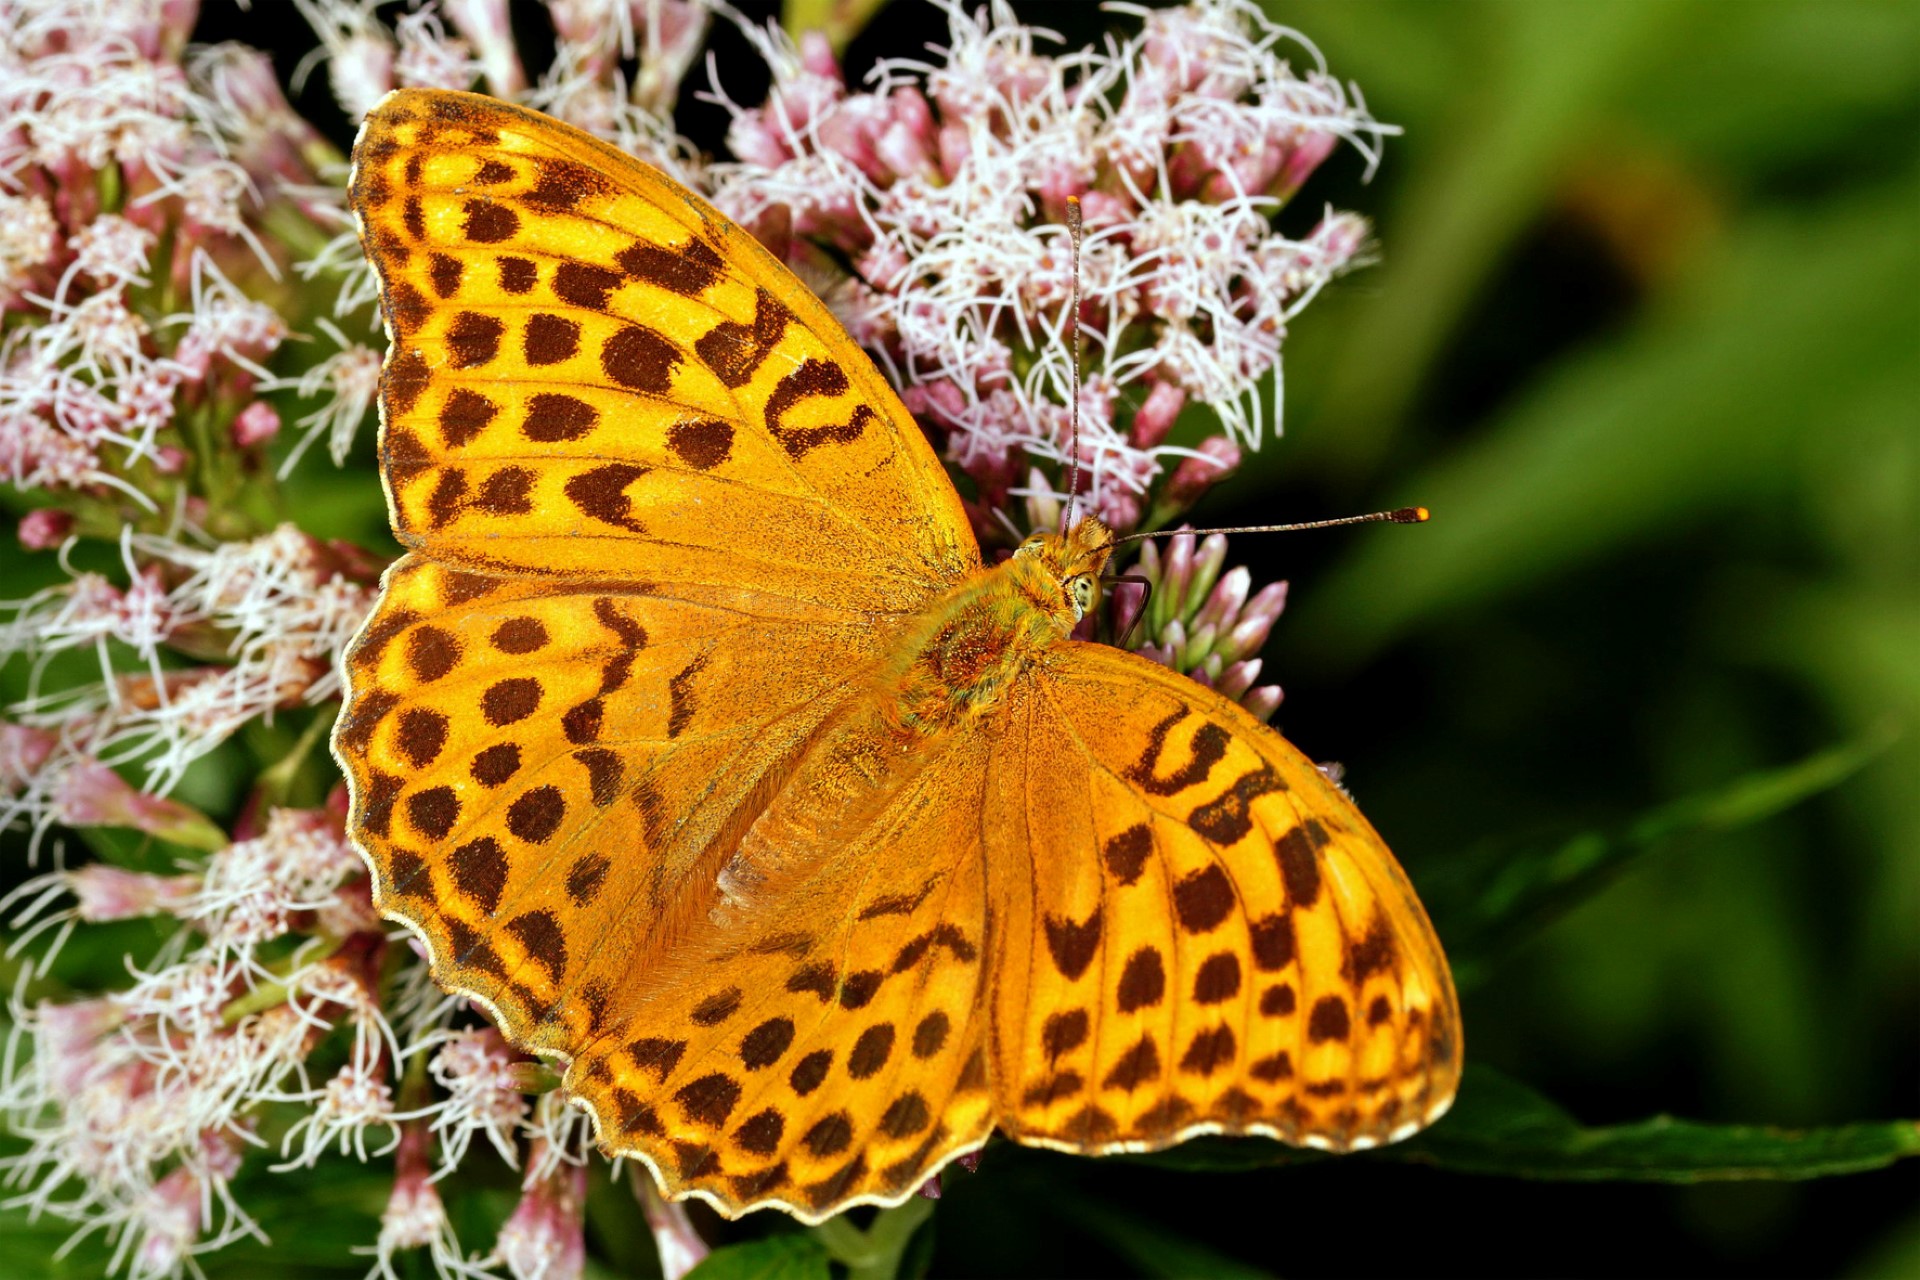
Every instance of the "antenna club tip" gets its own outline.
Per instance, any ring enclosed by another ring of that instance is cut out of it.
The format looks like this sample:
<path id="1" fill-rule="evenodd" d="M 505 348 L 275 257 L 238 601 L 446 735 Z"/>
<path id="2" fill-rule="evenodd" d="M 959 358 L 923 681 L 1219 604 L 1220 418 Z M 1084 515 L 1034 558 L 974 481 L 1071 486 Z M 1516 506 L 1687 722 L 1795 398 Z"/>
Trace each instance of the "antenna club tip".
<path id="1" fill-rule="evenodd" d="M 1423 506 L 1416 506 L 1399 509 L 1392 513 L 1393 522 L 1406 523 L 1424 523 L 1430 519 L 1430 510 Z"/>

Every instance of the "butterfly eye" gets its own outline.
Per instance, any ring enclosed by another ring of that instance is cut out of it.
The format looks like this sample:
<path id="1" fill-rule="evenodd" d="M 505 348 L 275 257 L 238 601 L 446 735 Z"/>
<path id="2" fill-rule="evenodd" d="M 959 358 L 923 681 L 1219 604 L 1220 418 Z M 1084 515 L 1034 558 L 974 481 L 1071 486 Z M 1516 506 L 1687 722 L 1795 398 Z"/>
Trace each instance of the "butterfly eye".
<path id="1" fill-rule="evenodd" d="M 1066 597 L 1077 621 L 1083 618 L 1093 602 L 1096 588 L 1091 576 L 1082 574 L 1073 577 L 1064 584 Z"/>

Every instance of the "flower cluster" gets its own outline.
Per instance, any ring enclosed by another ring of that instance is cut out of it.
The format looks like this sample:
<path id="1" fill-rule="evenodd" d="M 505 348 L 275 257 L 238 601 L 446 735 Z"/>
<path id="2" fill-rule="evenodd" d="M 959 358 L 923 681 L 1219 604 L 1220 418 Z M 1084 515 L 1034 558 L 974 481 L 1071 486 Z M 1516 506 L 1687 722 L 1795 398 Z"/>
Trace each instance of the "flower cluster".
<path id="1" fill-rule="evenodd" d="M 4 1163 L 11 1202 L 113 1240 L 114 1267 L 141 1278 L 193 1271 L 196 1257 L 262 1231 L 236 1188 L 243 1167 L 295 1175 L 328 1158 L 391 1162 L 389 1200 L 364 1250 L 387 1277 L 418 1249 L 440 1275 L 564 1279 L 582 1274 L 590 1133 L 549 1071 L 431 983 L 421 948 L 377 919 L 322 741 L 338 707 L 340 654 L 373 602 L 385 556 L 311 531 L 288 479 L 322 453 L 343 464 L 365 443 L 381 362 L 376 294 L 344 200 L 345 156 L 292 109 L 266 55 L 238 45 L 188 46 L 195 0 L 12 0 L 0 9 L 0 470 L 16 497 L 34 588 L 0 609 L 0 658 L 26 691 L 0 714 L 0 825 L 26 829 L 39 872 L 1 900 L 22 965 L 0 1107 L 25 1149 Z M 715 0 L 551 0 L 552 58 L 531 73 L 504 0 L 432 0 L 382 14 L 377 0 L 295 0 L 315 34 L 333 95 L 352 118 L 401 85 L 478 89 L 549 111 L 664 167 L 744 222 L 827 297 L 948 454 L 988 544 L 1062 521 L 1068 492 L 1123 530 L 1169 524 L 1268 432 L 1262 395 L 1292 316 L 1363 248 L 1364 224 L 1329 211 L 1296 240 L 1276 230 L 1276 214 L 1341 140 L 1370 159 L 1384 132 L 1305 44 L 1239 0 L 1116 13 L 1138 30 L 1096 49 L 1052 53 L 1002 5 L 947 9 L 951 45 L 932 62 L 884 62 L 856 93 L 821 39 L 748 30 L 774 72 L 767 102 L 729 108 L 731 160 L 711 163 L 674 132 L 670 114 L 714 20 L 740 21 Z M 1221 538 L 1142 549 L 1152 600 L 1111 637 L 1271 715 L 1280 691 L 1258 684 L 1260 649 L 1285 597 L 1226 565 Z M 462 1169 L 501 1162 L 521 1172 L 518 1202 L 486 1251 L 463 1247 L 447 1210 Z M 61 958 L 78 932 L 138 919 L 161 924 L 118 986 L 64 985 Z M 672 1277 L 707 1250 L 692 1219 L 626 1170 Z"/>
<path id="2" fill-rule="evenodd" d="M 949 3 L 950 44 L 941 63 L 883 62 L 866 92 L 851 93 L 823 37 L 761 39 L 775 82 L 765 106 L 731 109 L 733 164 L 714 167 L 715 202 L 821 283 L 855 336 L 891 369 L 910 406 L 977 488 L 977 523 L 999 538 L 1009 495 L 1064 492 L 1074 468 L 1095 512 L 1120 530 L 1164 522 L 1232 468 L 1266 433 L 1260 383 L 1271 374 L 1277 406 L 1280 350 L 1288 321 L 1364 248 L 1367 227 L 1357 216 L 1329 211 L 1299 240 L 1276 231 L 1273 216 L 1342 140 L 1370 159 L 1385 132 L 1300 37 L 1268 23 L 1249 0 L 1212 0 L 1139 14 L 1141 31 L 1104 48 L 1050 57 L 999 0 L 970 15 Z M 1205 404 L 1225 430 L 1204 446 L 1176 442 L 1175 423 L 1189 402 Z M 1085 238 L 1075 251 L 1067 225 L 1070 201 L 1083 210 Z M 1084 359 L 1068 333 L 1076 318 Z"/>

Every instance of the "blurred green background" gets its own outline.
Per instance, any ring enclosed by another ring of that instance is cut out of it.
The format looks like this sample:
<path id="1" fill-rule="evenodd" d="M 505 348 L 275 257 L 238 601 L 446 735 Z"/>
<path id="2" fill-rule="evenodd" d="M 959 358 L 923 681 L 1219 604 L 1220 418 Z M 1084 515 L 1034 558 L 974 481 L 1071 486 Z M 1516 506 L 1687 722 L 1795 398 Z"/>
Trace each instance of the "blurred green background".
<path id="1" fill-rule="evenodd" d="M 1294 587 L 1266 660 L 1289 694 L 1275 724 L 1314 758 L 1344 762 L 1349 786 L 1418 882 L 1461 969 L 1469 1059 L 1539 1089 L 1588 1125 L 1630 1124 L 1664 1112 L 1711 1122 L 1813 1127 L 1920 1115 L 1920 11 L 1910 0 L 1268 0 L 1269 14 L 1309 35 L 1384 121 L 1403 127 L 1373 183 L 1343 154 L 1307 186 L 1285 217 L 1303 231 L 1327 202 L 1376 219 L 1381 262 L 1333 286 L 1297 323 L 1287 348 L 1287 429 L 1195 513 L 1196 524 L 1302 519 L 1418 502 L 1435 510 L 1429 526 L 1238 539 L 1233 558 Z M 1920 1275 L 1920 1162 L 1823 1181 L 1569 1182 L 1476 1175 L 1367 1156 L 1247 1169 L 1252 1160 L 1087 1161 L 1000 1146 L 975 1177 L 958 1173 L 912 1257 L 942 1275 Z M 280 1246 L 214 1255 L 211 1274 L 361 1273 L 345 1244 L 371 1238 L 387 1175 L 335 1161 L 311 1182 L 265 1177 L 244 1193 Z M 305 464 L 288 492 L 303 528 L 379 545 L 384 518 L 368 437 L 349 470 Z M 596 1177 L 590 1232 L 596 1275 L 651 1274 L 651 1247 L 630 1199 Z M 945 25 L 921 0 L 897 0 L 849 49 L 852 80 L 879 56 L 915 56 Z M 198 35 L 266 46 L 288 72 L 312 43 L 288 15 L 219 2 Z M 1078 1 L 1012 6 L 1078 45 L 1121 19 Z M 453 1197 L 466 1240 L 483 1243 L 513 1200 L 505 1171 L 496 1185 Z M 8 1274 L 39 1274 L 63 1229 L 13 1224 L 0 1238 Z M 719 61 L 736 99 L 759 100 L 745 46 L 721 32 Z M 298 103 L 344 147 L 351 134 L 316 74 Z M 703 146 L 718 148 L 720 118 L 687 97 L 681 123 Z M 1504 1106 L 1498 1077 L 1469 1080 L 1462 1109 Z M 82 1249 L 69 1272 L 97 1275 L 103 1255 Z M 1472 1165 L 1436 1131 L 1440 1163 Z M 237 796 L 191 797 L 224 813 Z M 758 1214 L 745 1235 L 782 1225 Z"/>

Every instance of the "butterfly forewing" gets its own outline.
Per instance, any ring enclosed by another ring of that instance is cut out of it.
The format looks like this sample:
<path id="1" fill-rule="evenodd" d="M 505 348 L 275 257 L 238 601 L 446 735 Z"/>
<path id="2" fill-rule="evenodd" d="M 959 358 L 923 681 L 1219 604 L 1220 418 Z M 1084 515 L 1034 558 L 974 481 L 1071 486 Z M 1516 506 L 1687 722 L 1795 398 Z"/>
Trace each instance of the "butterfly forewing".
<path id="1" fill-rule="evenodd" d="M 397 531 L 406 544 L 476 569 L 557 577 L 617 575 L 788 594 L 858 609 L 902 611 L 979 561 L 957 499 L 923 438 L 884 381 L 818 302 L 748 236 L 667 178 L 579 131 L 479 95 L 401 90 L 369 115 L 355 152 L 352 200 L 380 280 L 392 345 L 383 385 L 383 459 Z"/>
<path id="2" fill-rule="evenodd" d="M 1023 774 L 1045 785 L 996 789 L 988 798 L 1002 826 L 1024 833 L 1034 870 L 993 860 L 996 912 L 1008 919 L 995 1014 L 996 1089 L 1006 1129 L 1023 1139 L 1085 1151 L 1160 1148 L 1199 1132 L 1256 1133 L 1342 1150 L 1388 1142 L 1426 1124 L 1451 1101 L 1459 1073 L 1458 1010 L 1444 961 L 1424 912 L 1372 827 L 1311 763 L 1236 705 L 1139 657 L 1095 645 L 1065 644 L 1015 700 L 1004 750 L 1032 762 Z"/>

